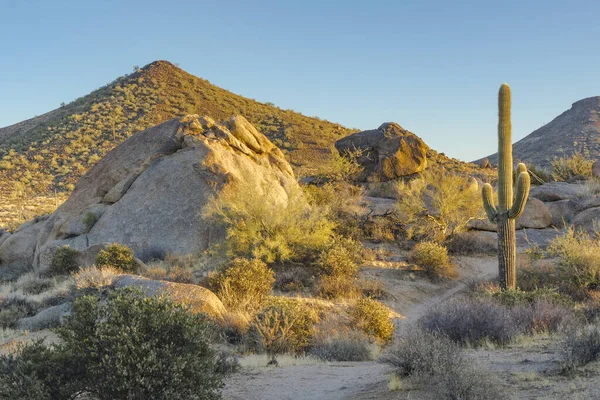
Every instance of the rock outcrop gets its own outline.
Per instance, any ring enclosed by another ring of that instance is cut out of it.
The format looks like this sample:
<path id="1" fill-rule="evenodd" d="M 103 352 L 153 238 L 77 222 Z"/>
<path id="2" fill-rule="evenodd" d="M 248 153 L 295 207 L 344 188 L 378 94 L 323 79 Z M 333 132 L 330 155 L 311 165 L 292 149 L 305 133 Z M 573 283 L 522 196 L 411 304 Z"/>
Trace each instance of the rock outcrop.
<path id="1" fill-rule="evenodd" d="M 200 214 L 211 198 L 219 194 L 251 187 L 259 193 L 269 190 L 269 198 L 283 204 L 288 201 L 288 194 L 299 189 L 292 170 L 281 151 L 244 118 L 238 115 L 223 123 L 218 123 L 207 117 L 189 116 L 172 120 L 135 134 L 109 153 L 80 179 L 69 199 L 47 219 L 34 220 L 6 238 L 0 246 L 0 255 L 3 265 L 19 263 L 38 266 L 41 258 L 58 246 L 67 245 L 78 250 L 113 242 L 127 245 L 137 253 L 150 249 L 159 249 L 164 253 L 182 254 L 199 253 L 224 239 L 223 228 L 201 218 Z"/>
<path id="2" fill-rule="evenodd" d="M 363 168 L 359 181 L 371 180 L 380 181 L 386 181 L 423 171 L 427 165 L 427 145 L 418 137 L 395 123 L 384 123 L 378 129 L 359 132 L 338 140 L 334 145 L 341 155 L 358 150 L 361 154 L 356 160 Z"/>

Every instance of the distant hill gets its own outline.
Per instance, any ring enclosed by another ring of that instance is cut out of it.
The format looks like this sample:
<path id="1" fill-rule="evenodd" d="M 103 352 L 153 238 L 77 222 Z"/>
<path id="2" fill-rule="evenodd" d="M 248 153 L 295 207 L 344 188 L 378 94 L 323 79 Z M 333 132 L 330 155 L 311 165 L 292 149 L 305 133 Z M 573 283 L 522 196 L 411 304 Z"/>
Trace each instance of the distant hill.
<path id="1" fill-rule="evenodd" d="M 573 103 L 572 107 L 547 124 L 536 130 L 513 145 L 513 155 L 514 159 L 541 167 L 550 167 L 552 160 L 556 157 L 567 157 L 576 152 L 580 152 L 585 155 L 592 158 L 600 158 L 600 96 L 583 99 Z M 488 157 L 492 164 L 497 163 L 497 153 Z"/>
<path id="2" fill-rule="evenodd" d="M 315 117 L 308 117 L 291 110 L 283 110 L 269 103 L 263 103 L 234 94 L 186 72 L 166 61 L 156 61 L 89 94 L 46 114 L 0 129 L 0 193 L 8 191 L 7 184 L 18 180 L 37 192 L 70 191 L 80 177 L 109 151 L 134 133 L 174 118 L 189 114 L 209 115 L 216 120 L 224 120 L 233 115 L 243 115 L 283 150 L 299 175 L 314 173 L 318 166 L 331 155 L 330 148 L 336 140 L 356 131 Z"/>

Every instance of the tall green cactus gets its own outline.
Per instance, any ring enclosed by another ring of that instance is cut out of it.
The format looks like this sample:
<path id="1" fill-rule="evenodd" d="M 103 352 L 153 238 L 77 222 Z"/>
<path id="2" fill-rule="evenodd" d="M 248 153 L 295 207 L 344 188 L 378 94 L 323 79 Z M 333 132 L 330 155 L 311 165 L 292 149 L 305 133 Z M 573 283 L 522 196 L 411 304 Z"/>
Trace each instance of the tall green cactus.
<path id="1" fill-rule="evenodd" d="M 498 251 L 500 283 L 503 290 L 516 288 L 516 228 L 515 220 L 522 214 L 528 198 L 530 186 L 530 177 L 524 164 L 520 163 L 517 168 L 518 175 L 516 193 L 516 199 L 513 198 L 513 168 L 512 145 L 511 108 L 511 92 L 508 84 L 503 84 L 500 88 L 498 98 L 499 115 L 498 132 L 498 205 L 494 205 L 493 190 L 490 184 L 485 184 L 482 191 L 483 202 L 485 210 L 490 221 L 497 223 L 498 239 Z"/>

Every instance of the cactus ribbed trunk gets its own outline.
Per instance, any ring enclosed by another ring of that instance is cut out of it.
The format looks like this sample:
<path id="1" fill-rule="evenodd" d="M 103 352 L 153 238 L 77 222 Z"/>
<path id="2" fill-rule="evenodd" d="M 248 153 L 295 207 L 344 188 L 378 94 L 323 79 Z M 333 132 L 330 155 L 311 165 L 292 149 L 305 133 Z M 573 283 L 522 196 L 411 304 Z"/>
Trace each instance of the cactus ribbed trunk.
<path id="1" fill-rule="evenodd" d="M 516 240 L 515 219 L 509 219 L 506 213 L 501 217 L 499 217 L 497 225 L 498 231 L 498 249 L 499 271 L 500 284 L 503 289 L 516 288 Z"/>
<path id="2" fill-rule="evenodd" d="M 530 177 L 524 164 L 519 164 L 518 172 L 516 202 L 513 196 L 513 168 L 512 145 L 511 108 L 511 94 L 510 87 L 504 83 L 499 90 L 498 99 L 499 118 L 498 127 L 498 205 L 494 205 L 493 190 L 490 184 L 485 184 L 482 193 L 484 207 L 490 221 L 497 223 L 498 239 L 498 254 L 500 283 L 503 290 L 516 288 L 516 219 L 523 213 L 528 197 L 530 185 Z"/>

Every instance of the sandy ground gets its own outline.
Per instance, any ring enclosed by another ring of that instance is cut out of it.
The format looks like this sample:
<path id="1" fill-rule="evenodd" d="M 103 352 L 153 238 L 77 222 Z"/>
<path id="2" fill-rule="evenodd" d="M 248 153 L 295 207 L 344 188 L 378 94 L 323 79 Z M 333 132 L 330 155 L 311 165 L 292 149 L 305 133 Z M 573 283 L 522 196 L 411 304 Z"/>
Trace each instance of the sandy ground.
<path id="1" fill-rule="evenodd" d="M 390 367 L 376 362 L 330 363 L 320 363 L 316 362 L 312 365 L 289 365 L 277 367 L 247 367 L 227 381 L 223 398 L 227 400 L 324 400 L 402 398 L 397 396 L 402 394 L 388 391 L 388 375 L 392 373 Z M 497 273 L 497 259 L 493 257 L 460 257 L 453 260 L 458 266 L 459 277 L 455 280 L 441 283 L 434 283 L 399 268 L 402 264 L 402 255 L 393 251 L 386 261 L 375 262 L 363 268 L 362 274 L 368 277 L 381 279 L 385 284 L 387 290 L 394 298 L 384 302 L 404 318 L 396 321 L 398 335 L 409 324 L 415 321 L 432 306 L 448 299 L 466 288 L 472 281 L 491 278 Z"/>

